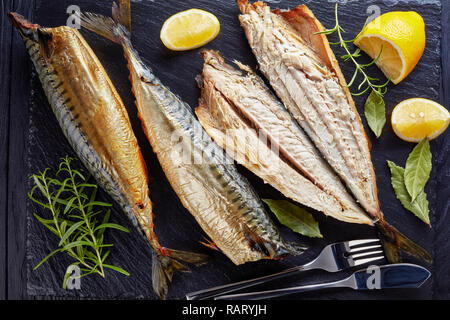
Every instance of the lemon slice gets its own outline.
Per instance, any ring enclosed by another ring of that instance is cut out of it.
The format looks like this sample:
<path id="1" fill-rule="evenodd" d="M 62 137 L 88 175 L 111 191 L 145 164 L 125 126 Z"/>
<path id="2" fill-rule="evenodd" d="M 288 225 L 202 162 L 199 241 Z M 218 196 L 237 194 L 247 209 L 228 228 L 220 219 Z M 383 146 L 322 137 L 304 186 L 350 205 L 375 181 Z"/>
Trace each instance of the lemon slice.
<path id="1" fill-rule="evenodd" d="M 376 63 L 383 72 L 394 84 L 398 84 L 408 76 L 418 63 L 424 51 L 426 42 L 425 25 L 423 18 L 417 13 L 412 11 L 406 12 L 395 11 L 384 14 L 370 22 L 360 33 L 354 43 L 365 52 L 373 59 L 377 58 L 381 52 L 380 56 Z"/>
<path id="2" fill-rule="evenodd" d="M 182 51 L 194 49 L 202 46 L 213 40 L 218 34 L 220 30 L 220 23 L 216 16 L 209 12 L 198 9 L 191 9 L 177 13 L 165 21 L 162 27 L 160 35 L 161 40 L 166 47 L 175 51 Z"/>
<path id="3" fill-rule="evenodd" d="M 431 140 L 437 137 L 445 131 L 449 125 L 450 119 L 450 114 L 448 110 L 441 105 L 431 100 L 420 98 L 412 98 L 404 101 L 397 105 L 392 112 L 391 121 L 392 126 L 397 136 L 403 140 L 410 142 L 420 142 L 423 138 L 427 137 Z"/>

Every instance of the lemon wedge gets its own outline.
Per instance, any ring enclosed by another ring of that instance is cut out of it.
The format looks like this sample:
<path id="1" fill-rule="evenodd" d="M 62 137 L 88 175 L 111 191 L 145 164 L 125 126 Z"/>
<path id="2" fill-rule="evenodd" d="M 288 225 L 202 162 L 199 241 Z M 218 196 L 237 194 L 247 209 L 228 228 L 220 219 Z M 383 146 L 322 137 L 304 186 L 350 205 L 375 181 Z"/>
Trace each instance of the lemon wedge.
<path id="1" fill-rule="evenodd" d="M 354 43 L 363 51 L 367 53 L 373 60 L 379 56 L 376 64 L 383 72 L 394 84 L 398 84 L 408 76 L 418 63 L 424 51 L 426 42 L 425 25 L 423 18 L 417 13 L 412 11 L 406 12 L 395 11 L 384 14 L 370 22 L 360 33 Z"/>
<path id="2" fill-rule="evenodd" d="M 403 140 L 410 142 L 420 142 L 423 138 L 427 137 L 431 140 L 436 138 L 446 130 L 449 125 L 450 119 L 450 114 L 448 110 L 441 105 L 431 100 L 420 98 L 412 98 L 404 101 L 398 104 L 392 112 L 391 121 L 392 126 L 397 136 Z"/>
<path id="3" fill-rule="evenodd" d="M 220 30 L 220 23 L 216 16 L 209 12 L 199 9 L 190 9 L 176 14 L 167 19 L 164 23 L 161 30 L 160 35 L 161 40 L 166 47 L 175 51 L 182 51 L 194 49 L 202 46 L 213 40 L 218 34 Z"/>

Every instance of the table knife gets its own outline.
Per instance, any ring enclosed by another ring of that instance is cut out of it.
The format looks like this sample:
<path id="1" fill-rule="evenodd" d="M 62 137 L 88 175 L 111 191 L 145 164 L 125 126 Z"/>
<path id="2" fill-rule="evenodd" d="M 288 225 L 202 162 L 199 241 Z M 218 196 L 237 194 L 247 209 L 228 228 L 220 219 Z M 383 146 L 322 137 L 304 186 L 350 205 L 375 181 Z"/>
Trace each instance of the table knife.
<path id="1" fill-rule="evenodd" d="M 351 276 L 337 281 L 325 283 L 301 286 L 264 291 L 225 295 L 215 297 L 215 300 L 255 300 L 273 298 L 290 294 L 334 288 L 351 288 L 355 290 L 373 290 L 395 288 L 418 288 L 430 277 L 431 273 L 426 269 L 417 265 L 405 263 L 380 266 L 373 266 L 354 272 Z"/>

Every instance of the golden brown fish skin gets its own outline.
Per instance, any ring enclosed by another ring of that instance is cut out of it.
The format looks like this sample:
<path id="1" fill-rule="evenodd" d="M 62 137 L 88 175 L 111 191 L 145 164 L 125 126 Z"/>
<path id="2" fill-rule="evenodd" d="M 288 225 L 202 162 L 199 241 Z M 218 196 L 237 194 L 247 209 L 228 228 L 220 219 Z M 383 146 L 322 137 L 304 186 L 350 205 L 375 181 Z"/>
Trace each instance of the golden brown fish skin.
<path id="1" fill-rule="evenodd" d="M 260 78 L 247 67 L 235 62 L 241 69 L 240 71 L 228 65 L 220 54 L 212 50 L 201 50 L 202 55 L 205 61 L 201 79 L 201 98 L 196 113 L 202 125 L 211 137 L 237 161 L 289 198 L 342 221 L 354 223 L 362 223 L 372 225 L 372 221 L 345 190 L 339 179 L 328 165 L 320 156 L 317 151 L 283 106 L 271 93 Z M 261 141 L 261 137 L 267 137 L 267 142 Z"/>
<path id="2" fill-rule="evenodd" d="M 430 262 L 433 260 L 428 252 L 410 240 L 385 221 L 379 205 L 375 173 L 371 159 L 369 142 L 353 100 L 333 52 L 325 35 L 315 33 L 326 30 L 305 5 L 301 5 L 292 10 L 282 11 L 277 9 L 273 11 L 263 2 L 248 3 L 248 0 L 236 0 L 241 13 L 239 19 L 262 71 L 269 80 L 273 88 L 297 121 L 303 128 L 329 163 L 368 213 L 373 218 L 382 239 L 387 257 L 392 263 L 401 262 L 400 250 Z M 317 99 L 323 100 L 317 104 Z"/>
<path id="3" fill-rule="evenodd" d="M 42 85 L 55 115 L 66 137 L 77 155 L 99 184 L 104 189 L 119 203 L 132 222 L 147 238 L 153 250 L 152 271 L 155 291 L 162 299 L 166 296 L 168 288 L 167 284 L 175 270 L 188 270 L 182 264 L 169 257 L 175 251 L 182 260 L 194 263 L 203 263 L 207 259 L 206 255 L 189 253 L 165 248 L 160 245 L 154 230 L 152 206 L 149 194 L 147 169 L 131 125 L 125 106 L 97 57 L 78 31 L 69 27 L 45 28 L 31 24 L 18 14 L 10 13 L 9 17 L 20 33 L 41 80 Z"/>
<path id="4" fill-rule="evenodd" d="M 158 252 L 162 249 L 153 230 L 152 203 L 149 196 L 147 169 L 131 126 L 125 106 L 98 59 L 79 32 L 75 29 L 64 26 L 53 28 L 45 28 L 27 23 L 17 14 L 11 13 L 10 17 L 14 24 L 18 24 L 18 28 L 26 28 L 22 31 L 30 34 L 23 37 L 26 46 L 38 73 L 45 92 L 52 108 L 67 138 L 79 157 L 96 179 L 126 211 L 132 220 L 137 221 L 141 229 Z M 33 39 L 33 35 L 41 37 L 41 44 Z"/>
<path id="5" fill-rule="evenodd" d="M 284 241 L 265 210 L 261 201 L 245 178 L 237 170 L 232 160 L 209 137 L 195 118 L 190 108 L 167 88 L 160 81 L 142 61 L 132 46 L 128 32 L 123 26 L 109 18 L 94 14 L 87 13 L 82 15 L 82 26 L 122 45 L 130 72 L 130 78 L 135 96 L 139 115 L 148 138 L 171 185 L 183 204 L 217 246 L 236 264 L 263 259 L 278 259 L 290 254 L 298 254 L 305 250 L 303 246 Z M 183 157 L 183 152 L 187 152 L 189 158 Z"/>

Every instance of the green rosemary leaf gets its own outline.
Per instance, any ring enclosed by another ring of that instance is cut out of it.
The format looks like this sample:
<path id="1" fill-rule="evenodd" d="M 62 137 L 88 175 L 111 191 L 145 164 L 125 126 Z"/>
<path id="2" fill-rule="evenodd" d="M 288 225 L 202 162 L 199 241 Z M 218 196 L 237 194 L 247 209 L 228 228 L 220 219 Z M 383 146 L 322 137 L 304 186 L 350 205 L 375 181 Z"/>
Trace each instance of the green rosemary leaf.
<path id="1" fill-rule="evenodd" d="M 55 223 L 53 219 L 46 219 L 39 216 L 38 214 L 34 213 L 33 214 L 37 220 L 39 220 L 42 224 L 46 225 Z"/>
<path id="2" fill-rule="evenodd" d="M 36 175 L 32 175 L 32 178 L 34 181 L 35 186 L 38 188 L 44 197 L 48 197 L 48 191 L 46 187 L 42 184 L 42 178 Z"/>
<path id="3" fill-rule="evenodd" d="M 38 269 L 40 266 L 52 256 L 57 253 L 63 251 L 60 249 L 58 249 L 53 251 L 49 254 L 36 265 L 33 269 L 34 270 Z"/>
<path id="4" fill-rule="evenodd" d="M 109 250 L 107 251 L 106 251 L 102 258 L 102 261 L 105 261 L 108 256 L 109 256 L 110 252 L 110 250 Z"/>
<path id="5" fill-rule="evenodd" d="M 84 206 L 87 207 L 99 206 L 106 207 L 111 207 L 112 205 L 112 204 L 104 202 L 98 201 L 94 201 L 90 202 L 86 205 Z"/>
<path id="6" fill-rule="evenodd" d="M 111 265 L 105 264 L 103 266 L 110 269 L 114 270 L 128 276 L 130 275 L 127 271 L 119 267 Z"/>
<path id="7" fill-rule="evenodd" d="M 81 183 L 76 185 L 78 186 L 76 187 L 80 188 L 84 188 L 82 187 L 87 188 L 85 187 L 97 189 L 98 187 L 97 185 L 89 183 Z"/>
<path id="8" fill-rule="evenodd" d="M 83 175 L 80 171 L 76 170 L 72 170 L 73 175 L 76 176 L 77 176 L 84 181 L 86 181 L 85 177 Z"/>
<path id="9" fill-rule="evenodd" d="M 63 232 L 63 236 L 60 241 L 58 245 L 59 246 L 60 246 L 71 236 L 73 232 L 81 227 L 85 222 L 84 220 L 78 222 L 73 224 L 66 232 Z"/>
<path id="10" fill-rule="evenodd" d="M 77 254 L 79 258 L 83 261 L 85 258 L 88 252 L 89 252 L 91 251 L 86 250 L 86 248 L 80 245 L 79 244 L 76 248 Z"/>
<path id="11" fill-rule="evenodd" d="M 71 198 L 67 203 L 64 209 L 64 212 L 62 213 L 66 214 L 69 210 L 70 209 L 73 207 L 77 208 L 76 207 L 76 206 L 77 205 L 73 206 L 73 203 L 78 199 L 74 197 L 75 198 Z"/>
<path id="12" fill-rule="evenodd" d="M 76 241 L 69 243 L 65 245 L 62 249 L 64 250 L 68 250 L 74 247 L 79 246 L 89 246 L 94 247 L 93 243 L 89 241 Z"/>
<path id="13" fill-rule="evenodd" d="M 111 247 L 114 245 L 112 244 L 104 244 L 96 246 L 99 248 Z"/>
<path id="14" fill-rule="evenodd" d="M 44 219 L 39 216 L 35 213 L 32 214 L 48 229 L 54 234 L 58 236 L 59 234 L 57 230 L 53 227 L 50 225 L 54 223 L 54 222 L 55 221 L 51 220 Z"/>
<path id="15" fill-rule="evenodd" d="M 370 86 L 367 86 L 366 89 L 358 93 L 350 93 L 355 96 L 360 96 L 366 93 L 370 88 Z"/>
<path id="16" fill-rule="evenodd" d="M 115 229 L 128 233 L 130 232 L 129 229 L 126 228 L 120 225 L 113 223 L 103 223 L 95 228 L 94 231 L 96 231 L 103 228 L 111 228 Z"/>

